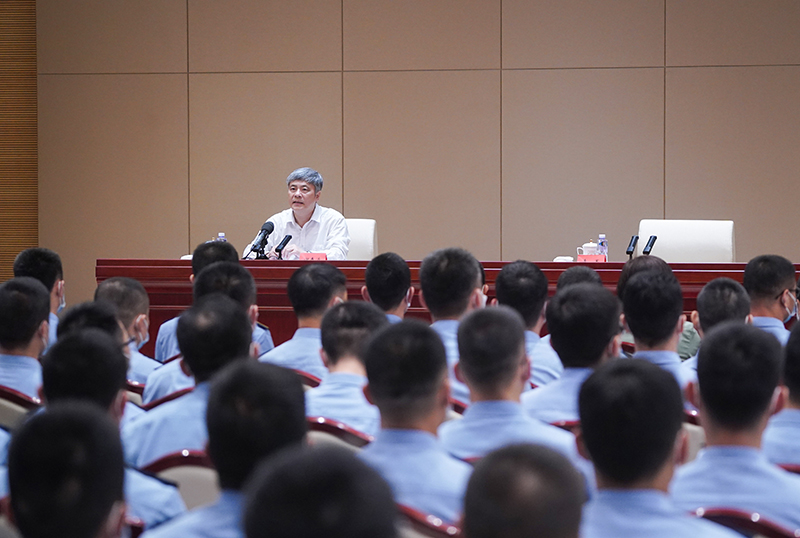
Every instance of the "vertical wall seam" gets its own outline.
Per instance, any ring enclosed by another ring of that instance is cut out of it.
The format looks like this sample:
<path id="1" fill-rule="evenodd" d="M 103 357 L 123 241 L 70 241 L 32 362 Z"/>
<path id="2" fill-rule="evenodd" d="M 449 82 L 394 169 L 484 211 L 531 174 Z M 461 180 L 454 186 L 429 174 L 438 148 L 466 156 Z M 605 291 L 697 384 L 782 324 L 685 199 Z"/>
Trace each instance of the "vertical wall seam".
<path id="1" fill-rule="evenodd" d="M 664 0 L 664 29 L 663 72 L 663 96 L 662 94 L 663 105 L 662 130 L 663 128 L 662 153 L 662 218 L 666 219 L 667 188 L 666 181 L 666 144 L 667 132 L 666 128 L 667 114 L 666 108 L 667 98 L 667 83 L 666 79 L 667 73 L 667 4 L 668 0 Z"/>
<path id="2" fill-rule="evenodd" d="M 191 149 L 190 118 L 191 114 L 190 109 L 190 62 L 189 23 L 189 0 L 186 0 L 186 82 L 187 86 L 186 90 L 187 131 L 187 252 L 193 252 L 191 236 Z"/>
<path id="3" fill-rule="evenodd" d="M 500 214 L 499 225 L 500 238 L 499 236 L 500 254 L 500 260 L 504 260 L 503 249 L 503 222 L 504 218 L 503 207 L 503 0 L 500 0 L 500 65 L 499 75 L 500 77 L 499 92 L 499 163 L 499 210 Z"/>
<path id="4" fill-rule="evenodd" d="M 346 215 L 345 206 L 345 132 L 344 125 L 345 117 L 344 74 L 344 0 L 341 0 L 340 20 L 341 28 L 340 36 L 341 38 L 341 62 L 340 79 L 341 107 L 340 111 L 341 117 L 341 179 L 342 183 L 341 194 L 341 201 L 342 213 Z"/>

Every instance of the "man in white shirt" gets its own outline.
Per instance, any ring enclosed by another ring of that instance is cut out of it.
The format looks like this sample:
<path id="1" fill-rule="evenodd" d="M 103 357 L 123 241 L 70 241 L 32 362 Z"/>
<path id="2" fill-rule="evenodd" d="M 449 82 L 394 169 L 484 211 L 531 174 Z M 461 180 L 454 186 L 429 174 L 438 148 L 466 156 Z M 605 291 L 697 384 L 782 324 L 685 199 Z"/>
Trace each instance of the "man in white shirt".
<path id="1" fill-rule="evenodd" d="M 293 171 L 287 178 L 288 193 L 290 208 L 271 216 L 268 220 L 274 224 L 274 229 L 268 239 L 265 247 L 268 259 L 297 259 L 301 253 L 314 252 L 326 254 L 328 260 L 345 260 L 349 249 L 350 237 L 344 217 L 336 210 L 320 206 L 318 202 L 323 186 L 323 178 L 318 172 L 306 167 Z M 293 236 L 280 255 L 275 249 L 287 235 Z M 253 252 L 246 257 L 255 258 L 257 253 Z M 250 252 L 249 244 L 243 252 Z"/>

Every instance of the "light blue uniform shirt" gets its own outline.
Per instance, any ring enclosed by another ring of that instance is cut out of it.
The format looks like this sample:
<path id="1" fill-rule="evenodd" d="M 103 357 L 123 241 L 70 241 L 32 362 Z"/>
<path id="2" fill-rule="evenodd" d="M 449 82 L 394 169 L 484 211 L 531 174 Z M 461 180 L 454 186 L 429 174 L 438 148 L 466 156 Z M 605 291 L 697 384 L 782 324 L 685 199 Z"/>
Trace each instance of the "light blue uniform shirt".
<path id="1" fill-rule="evenodd" d="M 125 468 L 124 492 L 128 515 L 143 521 L 147 530 L 186 512 L 186 507 L 177 487 L 165 483 L 157 479 L 130 468 Z"/>
<path id="2" fill-rule="evenodd" d="M 128 423 L 122 430 L 122 438 L 126 462 L 136 468 L 142 468 L 162 457 L 184 449 L 195 450 L 205 450 L 208 438 L 205 416 L 209 392 L 209 381 L 197 385 L 193 391 L 169 402 L 163 404 L 147 412 Z"/>
<path id="3" fill-rule="evenodd" d="M 445 347 L 450 383 L 450 391 L 451 397 L 465 404 L 469 404 L 469 387 L 455 377 L 454 367 L 459 361 L 459 354 L 457 336 L 459 321 L 455 320 L 440 320 L 435 322 L 430 326 L 440 337 Z"/>
<path id="4" fill-rule="evenodd" d="M 697 371 L 697 367 L 698 355 L 696 352 L 694 355 L 685 361 L 683 363 L 684 368 L 686 368 L 690 369 L 695 372 Z"/>
<path id="5" fill-rule="evenodd" d="M 590 368 L 566 368 L 560 378 L 546 385 L 524 393 L 521 398 L 523 409 L 533 418 L 550 423 L 561 421 L 579 421 L 578 397 L 581 386 L 594 370 Z"/>
<path id="6" fill-rule="evenodd" d="M 181 359 L 176 359 L 160 366 L 149 375 L 147 377 L 142 398 L 144 404 L 152 402 L 179 390 L 192 387 L 195 385 L 194 377 L 186 375 L 181 367 Z"/>
<path id="7" fill-rule="evenodd" d="M 59 319 L 57 315 L 51 312 L 48 317 L 49 328 L 48 339 L 48 343 L 43 352 L 45 352 L 56 342 L 57 338 L 57 330 L 59 322 Z"/>
<path id="8" fill-rule="evenodd" d="M 302 371 L 313 375 L 323 380 L 327 374 L 327 369 L 324 365 L 320 356 L 321 342 L 321 331 L 317 328 L 298 328 L 291 339 L 259 357 L 259 361 L 272 363 L 284 367 Z"/>
<path id="9" fill-rule="evenodd" d="M 584 506 L 581 528 L 581 538 L 742 538 L 742 535 L 711 522 L 693 516 L 676 508 L 665 493 L 657 490 L 618 490 L 602 489 Z"/>
<path id="10" fill-rule="evenodd" d="M 11 436 L 9 432 L 1 428 L 0 429 L 0 465 L 6 466 L 7 462 L 8 450 L 8 446 L 10 442 Z M 0 498 L 2 498 L 1 494 Z"/>
<path id="11" fill-rule="evenodd" d="M 393 324 L 398 323 L 402 321 L 402 318 L 393 314 L 388 314 L 387 312 L 386 316 L 389 322 Z"/>
<path id="12" fill-rule="evenodd" d="M 122 418 L 120 422 L 120 429 L 124 428 L 129 422 L 133 420 L 137 417 L 145 413 L 144 409 L 129 401 L 127 401 L 124 410 Z"/>
<path id="13" fill-rule="evenodd" d="M 526 352 L 531 362 L 531 382 L 538 387 L 545 385 L 557 379 L 562 375 L 564 368 L 562 363 L 558 355 L 550 344 L 549 334 L 541 339 L 536 333 L 530 331 L 525 331 L 525 342 Z"/>
<path id="14" fill-rule="evenodd" d="M 790 331 L 786 329 L 784 323 L 780 320 L 769 317 L 753 317 L 752 321 L 752 325 L 776 337 L 783 347 L 788 341 L 790 335 Z"/>
<path id="15" fill-rule="evenodd" d="M 310 417 L 320 416 L 336 420 L 345 424 L 358 431 L 374 436 L 378 433 L 380 426 L 380 414 L 377 407 L 369 403 L 363 393 L 363 388 L 367 382 L 367 377 L 349 373 L 333 373 L 328 374 L 318 387 L 305 391 L 306 415 Z"/>
<path id="16" fill-rule="evenodd" d="M 676 506 L 683 510 L 691 511 L 701 507 L 707 508 L 718 507 L 730 508 L 759 513 L 765 518 L 788 529 L 800 529 L 800 477 L 785 471 L 770 463 L 762 452 L 754 448 L 737 446 L 713 446 L 701 450 L 695 460 L 679 468 L 676 472 L 670 487 L 672 497 Z"/>
<path id="17" fill-rule="evenodd" d="M 689 383 L 697 380 L 696 372 L 685 366 L 677 353 L 672 351 L 655 350 L 649 350 L 645 351 L 637 351 L 632 357 L 636 359 L 643 359 L 672 373 L 676 379 L 681 389 L 684 389 Z"/>
<path id="18" fill-rule="evenodd" d="M 129 367 L 127 374 L 127 379 L 142 384 L 146 383 L 148 375 L 161 365 L 153 359 L 146 356 L 138 351 L 137 346 L 133 342 L 128 345 L 130 354 Z"/>
<path id="19" fill-rule="evenodd" d="M 418 430 L 382 429 L 375 440 L 360 451 L 358 455 L 369 465 L 378 471 L 392 488 L 396 502 L 408 506 L 426 514 L 432 514 L 450 523 L 456 523 L 463 509 L 463 498 L 472 469 L 470 465 L 447 454 L 434 435 Z"/>
<path id="20" fill-rule="evenodd" d="M 151 531 L 146 532 L 141 538 L 244 538 L 242 515 L 244 499 L 242 493 L 232 490 L 223 490 L 219 498 L 216 502 L 196 508 L 181 516 Z"/>
<path id="21" fill-rule="evenodd" d="M 762 450 L 769 461 L 776 464 L 800 464 L 800 410 L 788 408 L 771 417 L 762 437 Z"/>
<path id="22" fill-rule="evenodd" d="M 179 317 L 175 317 L 163 323 L 159 328 L 156 340 L 155 349 L 155 359 L 159 364 L 180 353 L 176 332 Z M 259 344 L 259 349 L 262 354 L 274 348 L 274 345 L 270 331 L 257 324 L 253 332 L 252 341 Z"/>
<path id="23" fill-rule="evenodd" d="M 0 386 L 2 386 L 13 389 L 30 397 L 38 399 L 38 390 L 42 383 L 42 377 L 41 366 L 38 360 L 34 358 L 26 356 L 0 354 Z"/>

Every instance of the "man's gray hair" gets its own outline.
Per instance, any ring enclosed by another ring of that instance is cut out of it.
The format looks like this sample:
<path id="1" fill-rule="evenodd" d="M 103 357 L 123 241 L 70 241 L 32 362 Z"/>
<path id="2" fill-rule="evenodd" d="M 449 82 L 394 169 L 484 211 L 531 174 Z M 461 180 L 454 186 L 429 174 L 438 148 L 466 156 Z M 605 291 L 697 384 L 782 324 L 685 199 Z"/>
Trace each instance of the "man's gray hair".
<path id="1" fill-rule="evenodd" d="M 304 181 L 312 185 L 318 193 L 323 187 L 323 177 L 315 170 L 308 167 L 303 167 L 295 170 L 287 177 L 287 187 L 292 181 L 299 180 Z"/>

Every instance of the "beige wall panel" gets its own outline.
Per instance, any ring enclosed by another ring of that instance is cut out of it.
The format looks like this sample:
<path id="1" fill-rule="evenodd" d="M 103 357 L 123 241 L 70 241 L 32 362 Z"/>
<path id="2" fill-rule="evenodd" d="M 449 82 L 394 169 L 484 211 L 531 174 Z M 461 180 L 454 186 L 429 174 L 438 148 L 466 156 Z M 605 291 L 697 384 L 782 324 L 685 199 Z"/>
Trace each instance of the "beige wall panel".
<path id="1" fill-rule="evenodd" d="M 622 261 L 629 238 L 636 232 L 640 218 L 660 218 L 663 214 L 663 69 L 622 69 L 612 70 L 506 71 L 503 78 L 503 259 L 551 260 L 558 255 L 575 255 L 575 247 L 602 233 L 608 234 L 611 261 Z"/>
<path id="2" fill-rule="evenodd" d="M 420 259 L 434 249 L 452 246 L 466 247 L 482 260 L 500 259 L 500 75 L 498 71 L 449 72 L 345 73 L 345 209 L 347 217 L 376 218 L 380 252 L 395 251 L 408 259 Z"/>
<path id="3" fill-rule="evenodd" d="M 190 99 L 191 243 L 193 247 L 223 231 L 239 251 L 254 237 L 265 220 L 273 214 L 289 207 L 285 180 L 291 171 L 304 165 L 319 170 L 325 181 L 320 204 L 342 210 L 342 158 L 341 73 L 286 73 L 282 74 L 236 74 L 190 75 Z"/>
<path id="4" fill-rule="evenodd" d="M 37 0 L 38 65 L 39 73 L 149 73 L 186 71 L 187 64 L 186 33 L 186 0 L 147 0 L 125 1 L 93 0 Z"/>
<path id="5" fill-rule="evenodd" d="M 342 35 L 341 0 L 214 0 L 189 0 L 189 16 L 190 70 L 195 72 L 299 71 L 340 70 L 342 66 Z"/>
<path id="6" fill-rule="evenodd" d="M 740 68 L 668 69 L 667 74 L 666 170 L 666 214 L 668 218 L 709 219 L 732 219 L 735 223 L 737 261 L 746 261 L 758 254 L 777 253 L 800 262 L 800 246 L 797 240 L 797 204 L 800 137 L 800 67 L 754 67 Z"/>
<path id="7" fill-rule="evenodd" d="M 800 3 L 796 0 L 667 0 L 667 66 L 743 65 L 800 64 Z"/>
<path id="8" fill-rule="evenodd" d="M 503 68 L 622 67 L 664 66 L 664 0 L 618 0 L 611 2 L 604 0 L 503 0 Z"/>
<path id="9" fill-rule="evenodd" d="M 344 65 L 346 70 L 469 69 L 496 69 L 500 67 L 500 0 L 405 0 L 401 2 L 394 0 L 344 0 Z"/>
<path id="10" fill-rule="evenodd" d="M 148 258 L 177 257 L 186 251 L 188 243 L 187 142 L 186 75 L 39 75 L 39 217 L 40 245 L 59 251 L 63 261 L 70 305 L 91 298 L 95 287 L 95 260 L 101 257 Z"/>

